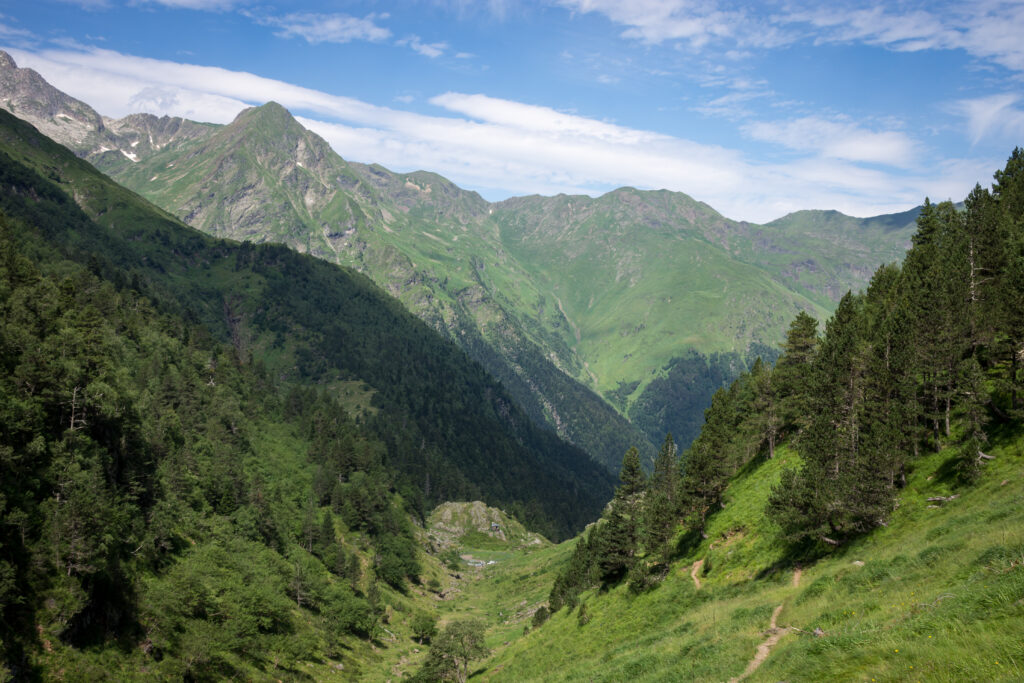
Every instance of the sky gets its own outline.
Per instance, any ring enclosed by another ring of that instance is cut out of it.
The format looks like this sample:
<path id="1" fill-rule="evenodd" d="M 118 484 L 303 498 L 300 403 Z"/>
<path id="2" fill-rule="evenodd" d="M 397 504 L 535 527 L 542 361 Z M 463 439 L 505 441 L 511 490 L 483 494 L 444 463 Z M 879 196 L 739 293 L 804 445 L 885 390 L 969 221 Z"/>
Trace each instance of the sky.
<path id="1" fill-rule="evenodd" d="M 763 223 L 798 209 L 835 209 L 857 217 L 907 210 L 925 199 L 961 201 L 977 182 L 987 187 L 1015 146 L 1024 146 L 1024 0 L 833 2 L 802 0 L 757 3 L 710 0 L 369 0 L 279 0 L 275 5 L 255 0 L 0 0 L 0 47 L 54 85 L 112 118 L 143 111 L 227 124 L 245 107 L 278 101 L 348 160 L 384 165 L 393 171 L 432 170 L 492 201 L 523 194 L 599 194 L 621 186 L 685 192 L 731 218 Z"/>

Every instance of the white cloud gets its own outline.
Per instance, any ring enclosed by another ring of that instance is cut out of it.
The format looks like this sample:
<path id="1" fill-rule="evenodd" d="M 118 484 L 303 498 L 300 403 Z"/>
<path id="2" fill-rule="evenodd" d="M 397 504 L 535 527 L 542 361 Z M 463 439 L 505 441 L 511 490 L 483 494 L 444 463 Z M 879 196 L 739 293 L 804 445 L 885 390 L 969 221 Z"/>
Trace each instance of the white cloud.
<path id="1" fill-rule="evenodd" d="M 170 8 L 213 11 L 226 11 L 232 9 L 237 6 L 247 3 L 247 0 L 143 0 L 150 3 L 163 5 Z"/>
<path id="2" fill-rule="evenodd" d="M 261 24 L 279 27 L 281 29 L 276 35 L 286 38 L 293 37 L 300 37 L 312 44 L 327 42 L 342 44 L 358 40 L 374 42 L 388 39 L 392 35 L 389 29 L 377 25 L 375 20 L 387 18 L 387 15 L 371 14 L 361 18 L 343 14 L 294 13 L 280 17 L 252 18 Z"/>
<path id="3" fill-rule="evenodd" d="M 980 98 L 961 100 L 954 103 L 950 108 L 953 112 L 967 119 L 967 129 L 973 145 L 988 137 L 1003 136 L 1013 143 L 1024 137 L 1024 110 L 1014 106 L 1022 99 L 1021 94 L 1003 93 Z"/>
<path id="4" fill-rule="evenodd" d="M 782 30 L 761 20 L 742 9 L 722 8 L 715 2 L 698 0 L 632 0 L 625 2 L 618 0 L 559 0 L 559 4 L 572 10 L 583 13 L 597 12 L 606 16 L 613 22 L 627 27 L 621 36 L 652 44 L 675 40 L 684 41 L 697 48 L 716 40 L 728 39 L 741 46 L 773 46 L 788 42 Z"/>
<path id="5" fill-rule="evenodd" d="M 832 6 L 793 13 L 781 19 L 787 23 L 805 23 L 817 29 L 816 37 L 819 42 L 862 42 L 899 51 L 914 51 L 944 49 L 962 49 L 973 56 L 991 61 L 1013 70 L 1024 71 L 1024 4 L 1018 0 L 983 0 L 969 3 L 946 3 L 940 6 L 922 1 L 918 10 L 892 11 L 877 5 L 856 9 Z"/>
<path id="6" fill-rule="evenodd" d="M 857 162 L 878 163 L 905 168 L 913 166 L 917 155 L 917 145 L 908 135 L 899 131 L 870 131 L 852 122 L 829 120 L 811 116 L 792 120 L 768 122 L 755 122 L 743 126 L 742 130 L 753 139 L 778 144 L 795 151 L 814 153 L 823 158 L 839 159 Z"/>
<path id="7" fill-rule="evenodd" d="M 413 35 L 409 37 L 395 42 L 397 46 L 407 46 L 416 52 L 429 58 L 436 58 L 442 55 L 450 47 L 446 42 L 424 43 L 419 36 Z"/>
<path id="8" fill-rule="evenodd" d="M 714 43 L 722 43 L 728 48 L 724 55 L 731 57 L 743 56 L 745 48 L 774 48 L 809 39 L 817 43 L 858 42 L 899 51 L 944 50 L 961 49 L 975 57 L 993 62 L 1017 71 L 1024 70 L 1024 5 L 1020 0 L 977 0 L 973 2 L 920 0 L 897 3 L 879 3 L 874 0 L 823 4 L 797 1 L 784 4 L 779 11 L 757 10 L 751 4 L 717 0 L 559 0 L 559 4 L 571 10 L 583 13 L 595 12 L 624 27 L 623 37 L 651 44 L 680 41 L 698 49 Z"/>
<path id="9" fill-rule="evenodd" d="M 1 21 L 7 18 L 0 14 L 0 39 L 14 42 L 20 44 L 25 44 L 34 41 L 36 36 L 30 31 L 12 26 Z"/>
<path id="10" fill-rule="evenodd" d="M 934 198 L 962 198 L 975 183 L 987 179 L 1000 160 L 962 161 L 893 172 L 859 166 L 856 160 L 882 158 L 882 151 L 859 155 L 842 144 L 856 137 L 824 136 L 833 157 L 812 156 L 788 163 L 757 163 L 734 149 L 700 143 L 652 131 L 640 130 L 543 107 L 474 94 L 449 92 L 430 99 L 445 115 L 430 116 L 383 107 L 242 72 L 135 57 L 97 48 L 35 52 L 9 49 L 19 65 L 33 67 L 58 88 L 95 106 L 102 114 L 118 116 L 141 110 L 223 123 L 231 121 L 242 108 L 272 100 L 304 115 L 299 121 L 328 140 L 342 156 L 354 160 L 379 163 L 399 171 L 429 169 L 494 198 L 527 193 L 599 193 L 622 185 L 687 192 L 730 217 L 764 222 L 798 208 L 834 208 L 853 215 L 868 215 L 908 209 L 928 195 Z M 863 133 L 868 143 L 903 141 L 853 127 L 853 133 Z M 782 140 L 790 131 L 782 124 L 775 133 Z"/>

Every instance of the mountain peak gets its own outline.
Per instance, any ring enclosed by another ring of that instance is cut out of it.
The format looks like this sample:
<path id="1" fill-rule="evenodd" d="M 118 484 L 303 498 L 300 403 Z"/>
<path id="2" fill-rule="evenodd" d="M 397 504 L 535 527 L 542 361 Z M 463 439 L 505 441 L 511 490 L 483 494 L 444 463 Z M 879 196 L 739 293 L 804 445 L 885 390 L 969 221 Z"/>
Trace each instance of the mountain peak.
<path id="1" fill-rule="evenodd" d="M 300 125 L 288 109 L 276 102 L 271 101 L 262 105 L 248 108 L 239 113 L 234 122 L 234 123 L 259 121 L 260 122 L 273 122 L 279 125 L 296 126 Z"/>
<path id="2" fill-rule="evenodd" d="M 7 69 L 12 70 L 18 68 L 13 58 L 6 51 L 0 50 L 0 69 Z"/>

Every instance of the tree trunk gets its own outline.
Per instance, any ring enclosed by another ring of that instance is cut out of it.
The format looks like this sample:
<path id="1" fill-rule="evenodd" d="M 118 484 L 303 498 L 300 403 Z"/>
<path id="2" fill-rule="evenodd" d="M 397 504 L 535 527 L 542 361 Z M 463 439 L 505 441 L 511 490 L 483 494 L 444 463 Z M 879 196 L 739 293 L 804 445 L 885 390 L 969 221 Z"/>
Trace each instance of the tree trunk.
<path id="1" fill-rule="evenodd" d="M 951 398 L 947 394 L 945 404 L 945 436 L 948 438 L 950 435 L 950 420 L 951 402 Z"/>

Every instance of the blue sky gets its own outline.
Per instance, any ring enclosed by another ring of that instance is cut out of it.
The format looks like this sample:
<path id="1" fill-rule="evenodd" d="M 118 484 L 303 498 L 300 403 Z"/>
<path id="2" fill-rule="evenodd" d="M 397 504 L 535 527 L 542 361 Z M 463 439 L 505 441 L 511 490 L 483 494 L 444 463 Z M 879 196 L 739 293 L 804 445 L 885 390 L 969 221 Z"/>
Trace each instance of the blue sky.
<path id="1" fill-rule="evenodd" d="M 624 185 L 686 192 L 732 218 L 763 222 L 800 208 L 834 208 L 860 217 L 910 208 L 925 198 L 961 200 L 975 183 L 986 185 L 1024 134 L 1024 1 L 814 3 L 801 0 L 755 4 L 708 0 L 553 0 L 542 2 L 445 0 L 281 2 L 270 4 L 250 0 L 0 0 L 0 46 L 58 87 L 114 118 L 141 110 L 227 124 L 244 107 L 272 100 L 282 103 L 348 160 L 380 163 L 396 171 L 431 169 L 493 201 L 517 194 L 597 193 Z"/>

